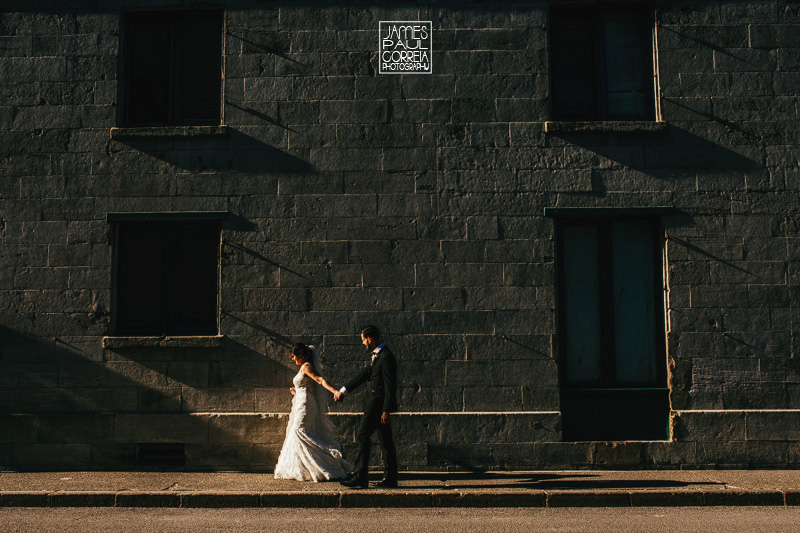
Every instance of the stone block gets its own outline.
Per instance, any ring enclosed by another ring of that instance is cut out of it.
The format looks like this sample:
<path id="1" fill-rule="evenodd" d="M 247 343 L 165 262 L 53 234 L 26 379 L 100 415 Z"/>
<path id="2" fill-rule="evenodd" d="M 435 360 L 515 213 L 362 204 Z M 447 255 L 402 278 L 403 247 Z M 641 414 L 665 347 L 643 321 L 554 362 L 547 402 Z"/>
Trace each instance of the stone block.
<path id="1" fill-rule="evenodd" d="M 113 507 L 115 503 L 115 495 L 111 492 L 69 491 L 71 492 L 54 492 L 49 494 L 49 507 Z"/>
<path id="2" fill-rule="evenodd" d="M 418 189 L 416 184 L 418 180 L 427 178 L 433 172 L 416 172 L 410 171 L 405 172 L 381 173 L 377 175 L 373 172 L 348 172 L 344 174 L 344 191 L 348 194 L 364 194 L 368 193 L 385 194 L 397 194 L 414 192 Z M 378 139 L 374 139 L 364 142 L 385 144 L 385 142 Z M 404 141 L 400 140 L 398 144 L 402 145 Z M 431 192 L 427 190 L 419 192 Z"/>
<path id="3" fill-rule="evenodd" d="M 94 444 L 40 444 L 36 443 L 16 447 L 14 451 L 14 464 L 21 469 L 38 469 L 55 471 L 64 469 L 79 470 L 89 469 L 93 462 L 93 452 Z"/>
<path id="4" fill-rule="evenodd" d="M 349 243 L 347 262 L 363 265 L 366 273 L 367 265 L 376 265 L 371 268 L 377 270 L 387 266 L 386 263 L 389 263 L 391 253 L 392 243 L 387 240 L 354 240 Z"/>
<path id="5" fill-rule="evenodd" d="M 320 114 L 320 122 L 331 124 L 382 124 L 388 122 L 388 105 L 386 100 L 368 100 L 362 99 L 357 101 L 353 100 L 323 100 L 319 102 Z"/>
<path id="6" fill-rule="evenodd" d="M 299 495 L 295 492 L 270 492 L 261 493 L 261 507 L 274 508 L 294 508 L 300 505 L 311 508 L 335 508 L 339 506 L 340 495 L 338 493 L 316 492 L 309 492 Z"/>
<path id="7" fill-rule="evenodd" d="M 463 386 L 476 388 L 490 386 L 491 384 L 491 363 L 487 361 L 445 361 L 445 385 L 449 387 L 456 386 Z"/>
<path id="8" fill-rule="evenodd" d="M 308 295 L 306 289 L 274 288 L 254 288 L 243 290 L 243 310 L 248 311 L 271 310 L 278 311 L 304 311 L 308 310 Z"/>
<path id="9" fill-rule="evenodd" d="M 746 414 L 746 441 L 795 441 L 800 439 L 800 413 L 788 411 L 748 411 Z"/>
<path id="10" fill-rule="evenodd" d="M 180 414 L 116 414 L 114 418 L 114 441 L 118 443 L 168 443 L 172 442 L 185 443 L 204 443 L 208 441 L 209 416 L 200 415 Z"/>
<path id="11" fill-rule="evenodd" d="M 368 289 L 334 288 L 327 289 L 321 288 L 314 288 L 309 290 L 310 298 L 310 311 L 347 311 L 358 310 L 365 311 L 369 310 L 378 312 L 383 311 L 402 310 L 402 290 L 392 288 Z"/>
<path id="12" fill-rule="evenodd" d="M 465 289 L 464 290 L 466 298 L 466 310 L 512 310 L 516 309 L 520 310 L 536 308 L 540 305 L 537 300 L 537 289 L 532 287 L 493 287 L 487 288 L 474 287 Z"/>
<path id="13" fill-rule="evenodd" d="M 150 492 L 140 491 L 134 492 L 119 492 L 115 494 L 114 507 L 121 507 L 150 508 L 176 508 L 180 507 L 181 501 L 181 494 L 161 491 L 157 492 Z"/>
<path id="14" fill-rule="evenodd" d="M 433 195 L 425 194 L 383 195 L 378 195 L 377 212 L 378 216 L 419 216 L 424 217 L 435 216 L 436 210 L 436 201 Z M 384 169 L 391 172 L 396 169 L 409 170 L 416 168 L 430 168 L 434 165 L 425 165 L 419 166 L 418 156 L 424 158 L 426 154 L 419 151 L 408 152 L 404 150 L 393 151 L 386 150 L 384 156 Z M 404 162 L 399 165 L 394 165 L 389 161 L 390 157 L 398 157 Z"/>
<path id="15" fill-rule="evenodd" d="M 6 444 L 9 443 L 17 444 L 26 443 L 36 443 L 37 426 L 38 422 L 37 417 L 33 415 L 22 414 L 18 415 L 10 414 L 12 415 L 0 415 L 0 443 Z"/>
<path id="16" fill-rule="evenodd" d="M 494 313 L 489 311 L 474 311 L 470 312 L 450 311 L 423 311 L 423 321 L 425 329 L 425 333 L 432 334 L 479 334 L 493 328 L 494 320 Z"/>
<path id="17" fill-rule="evenodd" d="M 31 508 L 38 507 L 50 507 L 49 494 L 44 492 L 35 493 L 18 491 L 4 491 L 0 496 L 0 507 L 27 507 Z"/>
<path id="18" fill-rule="evenodd" d="M 689 25 L 675 26 L 667 24 L 660 26 L 659 37 L 659 48 L 670 49 L 678 49 L 711 47 L 718 48 L 747 48 L 749 44 L 749 39 L 747 27 L 743 25 L 737 26 L 729 25 L 697 26 Z"/>
<path id="19" fill-rule="evenodd" d="M 728 441 L 733 440 L 740 441 L 745 440 L 746 433 L 745 418 L 745 413 L 739 411 L 731 412 L 696 411 L 692 412 L 679 412 L 675 417 L 675 438 L 680 441 Z"/>
<path id="20" fill-rule="evenodd" d="M 0 390 L 0 404 L 2 412 L 11 413 L 63 412 L 74 411 L 76 407 L 74 389 L 68 388 L 7 388 Z"/>
<path id="21" fill-rule="evenodd" d="M 784 494 L 778 490 L 741 490 L 731 489 L 733 490 L 715 491 L 707 491 L 704 495 L 704 505 L 709 506 L 784 506 Z"/>
<path id="22" fill-rule="evenodd" d="M 423 387 L 430 388 L 446 386 L 444 382 L 444 374 L 445 368 L 441 361 L 422 361 L 418 359 L 405 360 L 398 356 L 398 371 L 400 383 L 400 388 L 409 388 L 413 390 Z M 409 410 L 403 406 L 402 410 Z"/>
<path id="23" fill-rule="evenodd" d="M 13 375 L 16 381 L 12 386 L 26 387 L 40 387 L 49 388 L 58 386 L 58 365 L 50 363 L 38 363 L 24 364 L 24 363 L 15 367 Z"/>
<path id="24" fill-rule="evenodd" d="M 699 490 L 693 490 L 689 491 L 679 490 L 672 491 L 668 490 L 651 490 L 646 491 L 629 491 L 632 507 L 700 507 L 704 505 L 704 493 Z"/>
<path id="25" fill-rule="evenodd" d="M 426 507 L 431 506 L 433 497 L 430 492 L 380 492 L 372 490 L 368 492 L 364 491 L 352 491 L 342 492 L 340 496 L 339 504 L 341 508 L 358 508 L 362 507 L 377 508 L 402 507 Z"/>
<path id="26" fill-rule="evenodd" d="M 196 493 L 182 493 L 180 496 L 180 507 L 185 508 L 240 508 L 261 507 L 261 495 L 253 493 L 221 492 L 217 493 L 201 492 Z"/>
<path id="27" fill-rule="evenodd" d="M 277 462 L 281 449 L 281 445 L 263 445 L 257 444 L 251 446 L 251 464 L 255 465 L 259 470 L 271 472 Z"/>
<path id="28" fill-rule="evenodd" d="M 408 386 L 402 386 L 398 391 L 398 403 L 401 409 L 408 412 L 427 412 L 434 411 L 457 412 L 464 408 L 463 388 L 457 387 L 448 389 L 436 384 L 428 386 L 423 386 L 416 377 L 411 376 L 407 378 L 416 382 Z M 401 363 L 401 372 L 405 363 Z"/>
<path id="29" fill-rule="evenodd" d="M 286 415 L 275 415 L 249 414 L 229 414 L 209 415 L 208 442 L 214 444 L 220 443 L 243 444 L 283 444 L 287 419 Z"/>
<path id="30" fill-rule="evenodd" d="M 182 387 L 182 411 L 189 413 L 196 412 L 218 412 L 222 411 L 237 412 L 252 412 L 255 404 L 254 392 L 251 388 L 217 387 L 194 388 Z"/>
<path id="31" fill-rule="evenodd" d="M 42 416 L 38 417 L 37 442 L 44 444 L 55 444 L 62 443 L 69 444 L 110 443 L 113 439 L 113 430 L 114 419 L 113 415 L 107 414 L 102 415 L 97 414 L 77 415 Z"/>
<path id="32" fill-rule="evenodd" d="M 167 380 L 167 363 L 150 362 L 146 365 L 135 362 L 114 362 L 107 363 L 89 374 L 99 372 L 101 377 L 100 385 L 109 386 L 136 386 L 160 388 L 170 385 Z M 69 376 L 65 376 L 63 369 L 60 375 L 60 383 L 62 387 L 68 384 L 75 386 L 87 385 L 79 383 L 81 370 L 86 368 L 75 364 Z"/>
<path id="33" fill-rule="evenodd" d="M 596 442 L 591 444 L 591 461 L 594 467 L 605 468 L 618 468 L 627 464 L 643 464 L 645 460 L 645 444 L 642 442 Z"/>
<path id="34" fill-rule="evenodd" d="M 749 26 L 750 40 L 750 45 L 754 48 L 774 49 L 775 48 L 795 48 L 800 47 L 800 38 L 797 37 L 796 26 L 789 24 L 752 24 Z"/>
<path id="35" fill-rule="evenodd" d="M 308 6 L 290 6 L 288 7 L 280 7 L 278 20 L 280 29 L 284 31 L 294 31 L 300 28 L 312 28 L 318 31 L 323 30 L 340 30 L 347 27 L 348 11 L 345 7 L 327 7 L 324 9 Z"/>
<path id="36" fill-rule="evenodd" d="M 390 119 L 392 124 L 417 124 L 425 122 L 442 123 L 446 123 L 452 121 L 452 114 L 450 100 L 445 98 L 428 99 L 422 98 L 407 98 L 403 100 L 392 100 L 391 115 Z"/>
<path id="37" fill-rule="evenodd" d="M 286 386 L 282 387 L 260 388 L 255 388 L 255 410 L 260 413 L 288 413 L 291 408 L 292 397 L 289 391 L 289 387 Z"/>
<path id="38" fill-rule="evenodd" d="M 423 289 L 405 289 L 403 292 L 403 306 L 405 310 L 422 311 L 431 311 L 435 310 L 446 311 L 464 310 L 465 306 L 465 299 L 466 295 L 464 289 L 450 288 L 425 288 Z"/>
<path id="39" fill-rule="evenodd" d="M 785 383 L 747 383 L 727 384 L 723 385 L 723 403 L 726 409 L 781 409 L 785 408 L 787 395 Z"/>
<path id="40" fill-rule="evenodd" d="M 115 412 L 136 411 L 143 407 L 140 402 L 140 397 L 139 390 L 135 387 L 120 387 L 98 388 L 95 387 L 91 388 L 75 388 L 75 397 L 76 409 L 80 411 L 97 412 Z M 180 402 L 179 398 L 173 405 L 174 408 L 179 408 Z"/>
<path id="41" fill-rule="evenodd" d="M 626 491 L 613 490 L 599 491 L 589 491 L 573 490 L 567 491 L 555 490 L 546 492 L 546 507 L 627 507 L 631 506 L 631 499 L 630 494 Z"/>
<path id="42" fill-rule="evenodd" d="M 756 464 L 762 467 L 784 467 L 787 463 L 787 444 L 783 442 L 752 442 L 730 441 L 726 442 L 710 441 L 710 442 L 697 442 L 697 464 L 730 468 L 746 468 Z"/>
<path id="43" fill-rule="evenodd" d="M 370 287 L 403 287 L 414 286 L 414 265 L 405 265 L 383 264 L 381 265 L 364 265 L 363 272 L 363 285 L 365 288 Z M 408 304 L 406 295 L 404 291 L 404 308 L 408 309 Z"/>
<path id="44" fill-rule="evenodd" d="M 678 468 L 684 465 L 697 464 L 696 447 L 696 443 L 692 442 L 678 442 L 674 441 L 654 442 L 649 442 L 645 443 L 645 451 L 644 453 L 646 464 L 651 465 L 656 468 Z"/>
<path id="45" fill-rule="evenodd" d="M 482 412 L 500 410 L 518 411 L 522 409 L 522 391 L 521 387 L 487 386 L 476 379 L 477 383 L 465 385 L 464 396 L 464 409 L 467 411 L 473 411 Z"/>

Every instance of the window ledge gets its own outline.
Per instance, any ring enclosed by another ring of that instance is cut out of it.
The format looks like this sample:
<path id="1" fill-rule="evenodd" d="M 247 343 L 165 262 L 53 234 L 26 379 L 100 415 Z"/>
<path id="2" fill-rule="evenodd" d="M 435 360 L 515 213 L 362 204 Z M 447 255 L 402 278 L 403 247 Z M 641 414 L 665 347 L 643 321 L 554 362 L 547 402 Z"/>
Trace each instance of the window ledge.
<path id="1" fill-rule="evenodd" d="M 218 336 L 107 336 L 102 338 L 102 348 L 107 349 L 136 348 L 158 348 L 162 347 L 177 348 L 222 348 L 224 336 L 220 335 Z"/>
<path id="2" fill-rule="evenodd" d="M 630 133 L 635 134 L 652 133 L 652 134 L 665 132 L 668 124 L 664 121 L 597 121 L 575 122 L 548 121 L 544 123 L 545 133 Z"/>
<path id="3" fill-rule="evenodd" d="M 115 139 L 138 138 L 160 138 L 183 137 L 227 137 L 229 128 L 225 125 L 217 126 L 165 126 L 143 127 L 114 127 L 110 129 L 110 138 Z"/>

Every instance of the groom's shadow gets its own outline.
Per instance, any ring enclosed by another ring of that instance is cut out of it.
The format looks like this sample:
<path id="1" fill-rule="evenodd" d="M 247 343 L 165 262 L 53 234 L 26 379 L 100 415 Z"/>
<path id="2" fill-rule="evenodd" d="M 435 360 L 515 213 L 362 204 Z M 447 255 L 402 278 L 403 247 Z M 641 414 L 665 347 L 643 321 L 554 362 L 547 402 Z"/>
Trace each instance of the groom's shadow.
<path id="1" fill-rule="evenodd" d="M 725 484 L 714 482 L 688 482 L 675 480 L 657 479 L 593 479 L 603 475 L 588 473 L 571 473 L 567 474 L 545 473 L 462 472 L 446 472 L 444 473 L 401 473 L 401 482 L 410 488 L 419 489 L 459 490 L 464 489 L 515 489 L 538 490 L 575 490 L 684 488 L 696 485 Z"/>

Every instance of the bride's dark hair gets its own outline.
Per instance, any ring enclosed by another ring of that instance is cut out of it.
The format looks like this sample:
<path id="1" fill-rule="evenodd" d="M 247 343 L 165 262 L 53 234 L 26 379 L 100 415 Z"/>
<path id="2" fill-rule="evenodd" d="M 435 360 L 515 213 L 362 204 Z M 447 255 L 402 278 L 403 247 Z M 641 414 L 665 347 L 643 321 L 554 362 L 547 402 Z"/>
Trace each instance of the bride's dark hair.
<path id="1" fill-rule="evenodd" d="M 312 358 L 312 351 L 310 347 L 305 344 L 301 343 L 296 343 L 293 347 L 291 353 L 306 362 L 310 362 Z"/>

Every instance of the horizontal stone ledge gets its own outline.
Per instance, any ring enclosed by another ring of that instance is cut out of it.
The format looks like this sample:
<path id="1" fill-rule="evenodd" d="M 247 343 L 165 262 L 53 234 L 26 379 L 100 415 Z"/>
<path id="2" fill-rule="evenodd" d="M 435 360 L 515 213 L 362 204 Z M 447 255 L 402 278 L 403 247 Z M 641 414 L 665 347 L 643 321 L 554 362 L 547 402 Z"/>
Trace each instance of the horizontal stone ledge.
<path id="1" fill-rule="evenodd" d="M 218 336 L 107 336 L 102 338 L 102 348 L 107 349 L 146 348 L 212 348 L 210 349 L 222 348 L 225 336 L 222 335 Z"/>
<path id="2" fill-rule="evenodd" d="M 229 127 L 225 125 L 220 125 L 216 126 L 164 126 L 142 127 L 111 127 L 109 133 L 109 137 L 114 140 L 125 139 L 148 138 L 198 137 L 227 137 L 229 133 Z"/>
<path id="3" fill-rule="evenodd" d="M 712 413 L 717 414 L 724 413 L 731 414 L 744 413 L 748 414 L 767 413 L 793 413 L 800 414 L 800 409 L 709 409 L 705 410 L 676 410 L 672 412 L 677 415 L 690 414 L 699 414 Z"/>
<path id="4" fill-rule="evenodd" d="M 581 121 L 577 122 L 559 121 L 549 121 L 544 123 L 544 131 L 547 133 L 590 133 L 653 134 L 662 133 L 667 130 L 667 123 L 663 121 Z"/>

